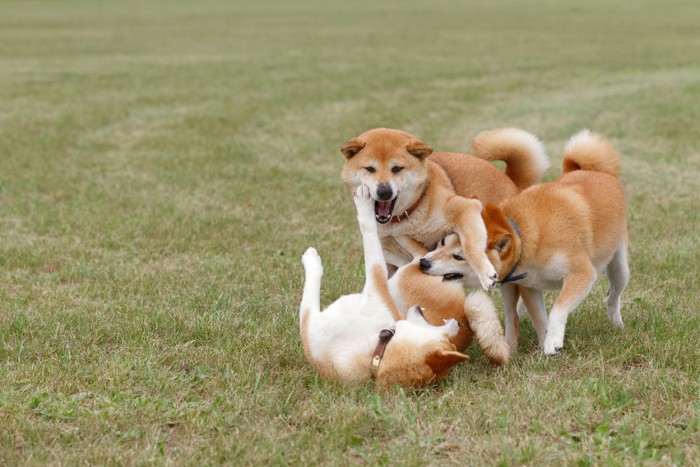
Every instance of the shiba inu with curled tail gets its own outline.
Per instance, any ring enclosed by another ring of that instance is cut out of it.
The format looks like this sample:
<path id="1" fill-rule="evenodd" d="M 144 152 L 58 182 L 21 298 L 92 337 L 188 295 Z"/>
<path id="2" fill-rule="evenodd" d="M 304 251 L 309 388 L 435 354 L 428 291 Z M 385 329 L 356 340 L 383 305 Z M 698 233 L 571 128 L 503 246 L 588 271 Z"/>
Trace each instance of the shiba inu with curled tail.
<path id="1" fill-rule="evenodd" d="M 504 305 L 506 338 L 513 349 L 517 345 L 518 321 L 515 310 L 518 293 L 522 297 L 546 355 L 554 355 L 562 349 L 566 323 L 569 315 L 589 293 L 599 274 L 604 270 L 609 283 L 606 301 L 609 319 L 615 326 L 622 327 L 620 297 L 628 282 L 626 203 L 622 187 L 619 181 L 620 161 L 617 152 L 602 136 L 583 130 L 570 138 L 565 147 L 561 177 L 556 181 L 535 186 L 494 206 L 487 203 L 481 213 L 488 231 L 487 255 L 498 272 L 499 280 L 516 277 L 520 279 L 501 286 Z M 459 255 L 453 238 L 450 243 L 442 246 L 431 256 L 432 264 L 429 273 L 444 274 L 460 270 L 460 262 L 450 258 L 450 254 Z M 542 290 L 561 289 L 560 293 L 548 317 Z M 467 274 L 469 269 L 462 265 L 461 269 Z"/>
<path id="2" fill-rule="evenodd" d="M 503 338 L 502 329 L 491 300 L 482 292 L 465 299 L 461 285 L 423 274 L 416 268 L 417 273 L 436 284 L 425 287 L 432 293 L 443 294 L 451 298 L 428 310 L 416 305 L 424 301 L 417 290 L 411 290 L 401 301 L 411 300 L 412 304 L 405 313 L 400 312 L 392 296 L 392 290 L 397 291 L 399 277 L 410 285 L 413 272 L 408 270 L 397 272 L 390 285 L 374 216 L 374 203 L 367 186 L 359 186 L 354 197 L 364 247 L 366 281 L 362 293 L 342 296 L 321 313 L 320 306 L 320 289 L 323 270 L 321 260 L 315 249 L 309 248 L 302 258 L 305 271 L 305 282 L 300 311 L 300 323 L 302 342 L 307 359 L 323 377 L 337 380 L 345 384 L 362 384 L 374 377 L 379 386 L 387 388 L 397 383 L 405 387 L 416 388 L 439 381 L 458 363 L 468 359 L 451 340 L 456 340 L 463 349 L 471 341 L 472 331 L 468 324 L 460 326 L 460 321 L 467 323 L 471 322 L 478 339 L 487 344 L 486 355 L 499 363 L 506 363 L 510 351 Z"/>
<path id="3" fill-rule="evenodd" d="M 465 258 L 475 273 L 482 287 L 488 290 L 495 284 L 495 272 L 485 256 L 486 234 L 480 215 L 482 203 L 495 203 L 514 195 L 539 180 L 549 164 L 542 145 L 534 135 L 516 128 L 504 128 L 480 133 L 473 142 L 475 156 L 456 153 L 439 153 L 409 133 L 395 129 L 377 128 L 366 132 L 350 140 L 340 148 L 346 159 L 342 173 L 343 180 L 350 193 L 354 193 L 359 185 L 368 185 L 374 204 L 374 213 L 387 262 L 393 266 L 400 267 L 433 248 L 446 234 L 459 232 Z M 487 160 L 500 160 L 507 163 L 505 173 L 490 164 Z M 467 199 L 475 195 L 480 199 Z"/>

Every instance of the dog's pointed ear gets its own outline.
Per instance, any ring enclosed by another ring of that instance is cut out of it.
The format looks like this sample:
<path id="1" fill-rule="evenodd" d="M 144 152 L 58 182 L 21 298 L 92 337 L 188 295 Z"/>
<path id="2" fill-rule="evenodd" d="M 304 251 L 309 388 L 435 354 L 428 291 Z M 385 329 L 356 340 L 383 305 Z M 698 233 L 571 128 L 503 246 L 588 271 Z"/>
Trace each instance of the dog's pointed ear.
<path id="1" fill-rule="evenodd" d="M 347 158 L 345 159 L 350 159 L 354 156 L 361 150 L 364 148 L 366 143 L 361 141 L 357 138 L 353 138 L 341 146 L 340 150 L 342 154 Z"/>
<path id="2" fill-rule="evenodd" d="M 513 237 L 509 234 L 503 234 L 497 238 L 495 242 L 493 247 L 500 253 L 502 253 L 508 249 L 510 245 Z"/>
<path id="3" fill-rule="evenodd" d="M 438 377 L 443 377 L 449 372 L 451 368 L 462 361 L 469 360 L 469 356 L 455 350 L 450 350 L 440 349 L 432 352 L 427 356 L 426 361 L 427 364 Z"/>
<path id="4" fill-rule="evenodd" d="M 408 152 L 419 159 L 423 159 L 429 156 L 433 152 L 433 148 L 429 146 L 418 140 L 413 140 L 408 144 L 406 148 Z"/>

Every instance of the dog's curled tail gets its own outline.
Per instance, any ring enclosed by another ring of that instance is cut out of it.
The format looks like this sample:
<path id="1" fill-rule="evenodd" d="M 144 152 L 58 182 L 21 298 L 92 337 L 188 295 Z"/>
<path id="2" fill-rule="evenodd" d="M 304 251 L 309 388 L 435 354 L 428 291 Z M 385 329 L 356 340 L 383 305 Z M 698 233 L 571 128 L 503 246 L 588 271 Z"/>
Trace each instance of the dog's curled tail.
<path id="1" fill-rule="evenodd" d="M 511 350 L 505 339 L 502 326 L 500 322 L 493 302 L 489 296 L 482 291 L 474 291 L 466 298 L 464 306 L 464 311 L 470 327 L 474 332 L 479 343 L 488 359 L 492 362 L 499 365 L 503 365 L 507 363 L 509 359 Z"/>
<path id="2" fill-rule="evenodd" d="M 612 145 L 603 136 L 591 132 L 587 129 L 583 129 L 571 137 L 565 145 L 562 166 L 562 173 L 565 174 L 577 170 L 586 170 L 607 173 L 618 178 L 621 167 L 619 155 Z"/>
<path id="3" fill-rule="evenodd" d="M 538 182 L 549 166 L 549 161 L 542 143 L 535 135 L 518 128 L 500 128 L 482 132 L 476 136 L 472 144 L 475 156 L 489 161 L 498 160 L 506 163 L 505 173 L 521 191 Z"/>

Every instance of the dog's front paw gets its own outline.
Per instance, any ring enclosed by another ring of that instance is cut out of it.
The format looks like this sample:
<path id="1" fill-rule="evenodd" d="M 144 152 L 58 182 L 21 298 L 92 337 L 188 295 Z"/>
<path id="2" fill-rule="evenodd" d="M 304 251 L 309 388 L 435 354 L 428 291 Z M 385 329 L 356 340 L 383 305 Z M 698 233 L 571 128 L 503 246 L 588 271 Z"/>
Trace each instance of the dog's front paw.
<path id="1" fill-rule="evenodd" d="M 482 288 L 487 291 L 491 291 L 495 286 L 497 284 L 498 276 L 495 270 L 492 265 L 488 262 L 488 266 L 484 272 L 478 275 Z"/>
<path id="2" fill-rule="evenodd" d="M 544 343 L 544 354 L 547 356 L 553 356 L 558 354 L 563 347 L 563 339 L 557 339 L 546 337 Z"/>
<path id="3" fill-rule="evenodd" d="M 353 197 L 357 212 L 358 221 L 363 232 L 370 232 L 376 229 L 374 218 L 374 201 L 371 197 L 370 190 L 366 185 L 360 185 L 356 190 Z"/>
<path id="4" fill-rule="evenodd" d="M 302 261 L 304 268 L 307 273 L 323 273 L 323 268 L 321 259 L 317 252 L 315 248 L 309 247 L 303 255 L 302 257 Z"/>
<path id="5" fill-rule="evenodd" d="M 561 333 L 556 329 L 548 329 L 544 341 L 543 346 L 544 354 L 547 356 L 553 356 L 558 354 L 563 347 L 563 343 L 564 335 L 562 331 Z"/>
<path id="6" fill-rule="evenodd" d="M 369 187 L 363 184 L 363 185 L 358 186 L 353 196 L 355 204 L 358 210 L 361 209 L 373 208 L 373 200 L 371 196 Z"/>
<path id="7" fill-rule="evenodd" d="M 460 326 L 459 322 L 455 319 L 453 318 L 448 319 L 444 320 L 444 325 L 450 328 L 457 328 L 457 330 Z"/>
<path id="8" fill-rule="evenodd" d="M 543 345 L 544 355 L 551 356 L 558 354 L 563 347 L 566 320 L 557 319 L 555 309 L 550 315 L 550 317 Z"/>
<path id="9" fill-rule="evenodd" d="M 453 337 L 457 335 L 459 331 L 460 325 L 458 321 L 456 319 L 450 318 L 451 319 L 444 320 L 444 326 L 446 331 L 446 335 L 449 337 Z"/>

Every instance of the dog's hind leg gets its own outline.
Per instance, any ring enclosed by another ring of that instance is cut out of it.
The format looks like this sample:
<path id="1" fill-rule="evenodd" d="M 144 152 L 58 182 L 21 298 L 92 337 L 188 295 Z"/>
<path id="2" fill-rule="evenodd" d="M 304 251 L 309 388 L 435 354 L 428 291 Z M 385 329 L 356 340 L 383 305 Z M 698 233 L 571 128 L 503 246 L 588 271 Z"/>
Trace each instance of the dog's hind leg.
<path id="1" fill-rule="evenodd" d="M 302 261 L 305 271 L 305 280 L 300 310 L 300 321 L 303 323 L 306 318 L 311 314 L 320 313 L 320 296 L 321 280 L 323 273 L 323 268 L 320 256 L 314 248 L 310 246 L 302 257 Z"/>
<path id="2" fill-rule="evenodd" d="M 546 336 L 544 342 L 544 354 L 549 356 L 557 354 L 563 345 L 566 324 L 569 314 L 577 307 L 590 291 L 597 277 L 596 271 L 592 264 L 586 259 L 575 262 L 570 265 L 570 270 L 574 271 L 565 277 L 562 289 L 549 315 Z"/>
<path id="3" fill-rule="evenodd" d="M 519 290 L 529 316 L 537 333 L 539 345 L 543 346 L 547 330 L 548 320 L 543 292 L 539 290 L 520 286 Z"/>
<path id="4" fill-rule="evenodd" d="M 362 234 L 365 265 L 365 285 L 363 293 L 363 307 L 367 301 L 378 299 L 381 304 L 386 307 L 395 320 L 403 319 L 389 291 L 387 268 L 383 253 L 381 242 L 378 235 L 376 222 L 374 214 L 374 202 L 370 195 L 370 191 L 367 186 L 361 185 L 354 194 L 354 200 L 357 211 L 357 219 Z"/>
<path id="5" fill-rule="evenodd" d="M 504 309 L 505 333 L 505 338 L 512 350 L 515 350 L 517 346 L 519 333 L 519 320 L 516 309 L 519 295 L 518 288 L 514 283 L 501 285 L 501 293 Z"/>
<path id="6" fill-rule="evenodd" d="M 623 323 L 620 312 L 620 301 L 621 295 L 628 283 L 630 274 L 628 264 L 626 242 L 621 243 L 605 270 L 609 285 L 606 301 L 609 319 L 616 327 L 622 327 Z"/>
<path id="7" fill-rule="evenodd" d="M 311 333 L 317 318 L 321 318 L 320 301 L 320 291 L 323 268 L 320 256 L 314 248 L 309 247 L 302 257 L 302 261 L 305 271 L 305 280 L 301 304 L 299 312 L 300 330 L 304 351 L 308 361 L 319 369 L 319 362 L 315 357 L 311 349 L 315 347 L 311 342 Z"/>

